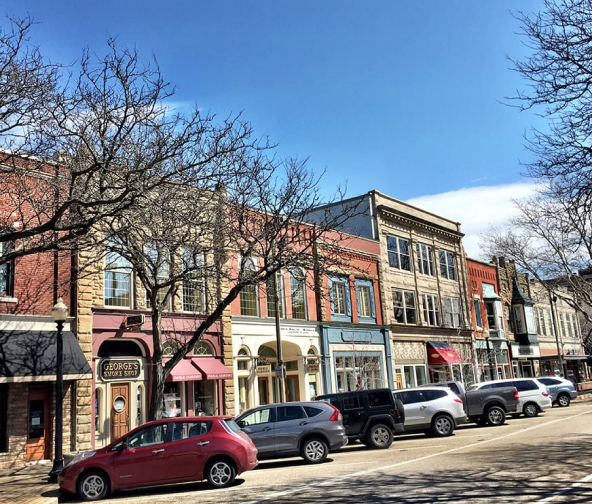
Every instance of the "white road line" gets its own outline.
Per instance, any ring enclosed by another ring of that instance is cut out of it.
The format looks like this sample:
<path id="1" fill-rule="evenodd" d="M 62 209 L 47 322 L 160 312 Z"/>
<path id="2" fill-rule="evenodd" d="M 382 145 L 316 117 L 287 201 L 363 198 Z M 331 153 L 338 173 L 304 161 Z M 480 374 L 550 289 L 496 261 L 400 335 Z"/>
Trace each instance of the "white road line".
<path id="1" fill-rule="evenodd" d="M 553 501 L 557 497 L 566 493 L 574 489 L 591 480 L 592 480 L 592 473 L 577 482 L 554 493 L 550 496 L 544 499 L 538 501 L 533 504 L 541 504 Z"/>
<path id="2" fill-rule="evenodd" d="M 585 414 L 590 414 L 592 410 L 588 410 L 568 417 L 564 417 L 520 430 L 512 433 L 451 449 L 387 466 L 382 466 L 378 469 L 371 469 L 360 471 L 329 479 L 322 482 L 317 482 L 264 496 L 258 499 L 244 503 L 245 504 L 256 504 L 300 492 L 310 489 L 329 485 L 333 485 L 341 481 L 366 475 L 378 470 L 383 471 L 409 464 L 445 455 L 485 444 L 494 442 L 529 431 L 581 416 Z M 584 482 L 583 479 L 580 484 Z"/>

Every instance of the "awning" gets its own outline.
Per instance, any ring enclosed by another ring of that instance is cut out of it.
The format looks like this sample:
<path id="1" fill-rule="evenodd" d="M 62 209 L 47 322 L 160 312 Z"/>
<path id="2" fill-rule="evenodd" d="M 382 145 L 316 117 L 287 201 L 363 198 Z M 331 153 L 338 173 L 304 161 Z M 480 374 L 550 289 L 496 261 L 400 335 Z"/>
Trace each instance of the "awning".
<path id="1" fill-rule="evenodd" d="M 169 375 L 167 377 L 165 381 L 170 382 L 197 381 L 202 380 L 203 376 L 201 372 L 193 365 L 191 359 L 181 359 L 173 368 Z M 167 363 L 166 359 L 163 363 Z"/>
<path id="2" fill-rule="evenodd" d="M 192 361 L 195 366 L 204 374 L 207 380 L 232 379 L 233 377 L 232 371 L 227 368 L 221 361 L 211 357 L 204 357 L 200 358 L 193 358 Z"/>
<path id="3" fill-rule="evenodd" d="M 56 331 L 50 331 L 0 330 L 0 383 L 15 382 L 50 381 L 56 381 L 57 365 L 56 359 L 57 355 Z M 92 379 L 92 371 L 85 357 L 75 336 L 72 332 L 67 331 L 62 333 L 63 341 L 63 360 L 62 375 L 64 380 Z"/>
<path id="4" fill-rule="evenodd" d="M 565 355 L 562 357 L 566 360 L 587 360 L 588 356 L 584 355 Z"/>
<path id="5" fill-rule="evenodd" d="M 462 363 L 463 361 L 456 351 L 445 342 L 428 342 L 428 362 L 431 364 L 449 364 Z"/>

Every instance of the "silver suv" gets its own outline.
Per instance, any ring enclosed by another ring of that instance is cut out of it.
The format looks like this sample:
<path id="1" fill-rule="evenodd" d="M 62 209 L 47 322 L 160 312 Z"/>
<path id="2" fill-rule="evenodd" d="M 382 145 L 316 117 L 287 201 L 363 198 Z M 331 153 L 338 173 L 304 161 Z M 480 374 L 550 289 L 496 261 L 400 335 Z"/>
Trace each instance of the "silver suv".
<path id="1" fill-rule="evenodd" d="M 553 404 L 557 404 L 561 407 L 566 407 L 570 405 L 571 400 L 577 398 L 577 392 L 572 382 L 564 378 L 552 376 L 542 376 L 535 379 L 548 388 L 551 398 Z"/>
<path id="2" fill-rule="evenodd" d="M 464 423 L 467 417 L 464 409 L 463 402 L 450 388 L 435 386 L 423 386 L 414 388 L 402 389 L 393 391 L 394 398 L 401 400 L 404 406 L 405 416 L 404 426 L 406 432 L 421 431 L 439 437 L 451 435 L 458 424 Z"/>
<path id="3" fill-rule="evenodd" d="M 321 402 L 293 402 L 288 403 L 264 405 L 247 411 L 236 418 L 236 422 L 253 441 L 258 450 L 258 459 L 291 457 L 300 455 L 307 463 L 319 463 L 326 459 L 329 452 L 336 450 L 347 444 L 348 440 L 342 420 L 342 416 L 338 409 L 329 404 Z"/>

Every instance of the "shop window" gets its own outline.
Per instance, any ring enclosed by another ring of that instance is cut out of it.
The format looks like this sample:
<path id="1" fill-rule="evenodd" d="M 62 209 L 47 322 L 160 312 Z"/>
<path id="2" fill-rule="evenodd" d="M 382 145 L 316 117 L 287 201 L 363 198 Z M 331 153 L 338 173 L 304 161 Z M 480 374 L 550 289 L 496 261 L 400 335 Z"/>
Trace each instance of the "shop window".
<path id="1" fill-rule="evenodd" d="M 13 296 L 13 283 L 14 261 L 10 260 L 0 264 L 0 296 Z M 11 245 L 8 243 L 0 243 L 0 256 L 10 251 Z"/>
<path id="2" fill-rule="evenodd" d="M 249 385 L 249 377 L 239 377 L 238 381 L 239 391 L 239 414 L 251 408 L 250 394 Z"/>
<path id="3" fill-rule="evenodd" d="M 0 453 L 8 452 L 8 384 L 0 384 Z"/>
<path id="4" fill-rule="evenodd" d="M 145 246 L 146 271 L 154 287 L 165 284 L 170 281 L 169 266 L 169 255 L 167 250 L 164 250 L 154 244 L 149 244 Z M 158 288 L 156 295 L 157 301 L 166 311 L 171 309 L 171 305 L 170 284 L 162 287 Z M 149 308 L 151 304 L 149 297 L 149 292 L 147 292 L 146 304 Z"/>
<path id="5" fill-rule="evenodd" d="M 102 431 L 102 421 L 101 417 L 102 405 L 102 397 L 103 393 L 102 389 L 97 388 L 95 391 L 95 438 L 99 439 Z"/>
<path id="6" fill-rule="evenodd" d="M 294 361 L 284 361 L 284 363 L 286 371 L 298 371 L 298 361 L 292 360 Z"/>
<path id="7" fill-rule="evenodd" d="M 410 249 L 408 240 L 402 238 L 391 236 L 387 236 L 388 261 L 390 266 L 402 270 L 411 271 Z"/>
<path id="8" fill-rule="evenodd" d="M 292 318 L 297 319 L 306 320 L 305 282 L 305 276 L 301 269 L 292 269 L 290 273 L 291 297 L 292 301 Z"/>
<path id="9" fill-rule="evenodd" d="M 404 386 L 406 388 L 419 386 L 423 385 L 427 383 L 426 374 L 426 370 L 424 365 L 410 365 L 406 366 L 403 366 Z"/>
<path id="10" fill-rule="evenodd" d="M 180 383 L 165 383 L 165 387 L 163 397 L 163 409 L 162 418 L 172 418 L 181 416 L 181 390 Z"/>
<path id="11" fill-rule="evenodd" d="M 438 296 L 431 294 L 423 294 L 423 310 L 424 320 L 427 325 L 436 327 L 440 326 L 440 312 Z"/>
<path id="12" fill-rule="evenodd" d="M 108 248 L 116 246 L 115 242 L 107 241 L 107 250 L 105 258 L 104 275 L 104 302 L 106 306 L 131 307 L 131 300 L 132 270 L 130 262 L 115 250 Z"/>
<path id="13" fill-rule="evenodd" d="M 335 356 L 336 383 L 339 392 L 344 392 L 363 389 L 371 389 L 381 387 L 383 382 L 382 378 L 380 362 L 380 355 L 365 352 L 361 352 L 354 355 Z"/>
<path id="14" fill-rule="evenodd" d="M 194 400 L 195 416 L 210 416 L 219 414 L 217 409 L 215 392 L 216 386 L 215 381 L 211 380 L 204 381 L 198 381 L 194 382 Z"/>
<path id="15" fill-rule="evenodd" d="M 210 344 L 211 343 L 201 340 L 195 344 L 193 351 L 193 356 L 215 356 L 213 348 Z"/>
<path id="16" fill-rule="evenodd" d="M 392 291 L 393 299 L 394 317 L 396 322 L 406 324 L 417 324 L 417 317 L 415 297 L 415 293 L 412 291 L 407 291 L 393 288 Z"/>
<path id="17" fill-rule="evenodd" d="M 456 280 L 457 276 L 456 271 L 455 254 L 451 252 L 443 250 L 440 250 L 439 253 L 440 273 L 442 277 L 451 280 Z"/>
<path id="18" fill-rule="evenodd" d="M 248 316 L 259 316 L 258 303 L 258 292 L 257 285 L 245 285 L 239 294 L 240 300 L 241 315 Z M 255 267 L 251 259 L 245 259 L 244 266 L 245 276 L 255 272 Z"/>
<path id="19" fill-rule="evenodd" d="M 136 426 L 142 425 L 143 421 L 143 391 L 144 387 L 141 385 L 137 387 L 136 408 Z"/>
<path id="20" fill-rule="evenodd" d="M 267 279 L 266 284 L 267 310 L 267 317 L 276 317 L 275 302 L 276 287 L 277 289 L 279 318 L 284 318 L 284 284 L 282 275 L 279 273 Z"/>
<path id="21" fill-rule="evenodd" d="M 183 249 L 184 270 L 188 272 L 183 279 L 183 311 L 202 313 L 206 313 L 206 293 L 205 284 L 204 261 L 204 257 L 202 253 L 198 253 L 189 249 Z"/>

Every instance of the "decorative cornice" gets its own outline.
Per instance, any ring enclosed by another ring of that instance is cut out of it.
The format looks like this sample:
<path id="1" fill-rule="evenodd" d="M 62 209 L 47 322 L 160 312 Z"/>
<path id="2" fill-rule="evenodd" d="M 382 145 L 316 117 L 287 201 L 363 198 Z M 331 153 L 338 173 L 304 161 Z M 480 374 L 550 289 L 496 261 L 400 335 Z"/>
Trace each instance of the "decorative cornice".
<path id="1" fill-rule="evenodd" d="M 389 221 L 404 224 L 410 227 L 418 228 L 456 241 L 460 241 L 464 235 L 464 233 L 453 231 L 426 220 L 397 211 L 379 204 L 377 208 L 380 217 Z"/>

